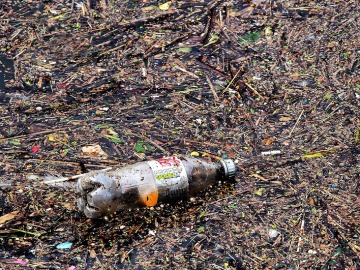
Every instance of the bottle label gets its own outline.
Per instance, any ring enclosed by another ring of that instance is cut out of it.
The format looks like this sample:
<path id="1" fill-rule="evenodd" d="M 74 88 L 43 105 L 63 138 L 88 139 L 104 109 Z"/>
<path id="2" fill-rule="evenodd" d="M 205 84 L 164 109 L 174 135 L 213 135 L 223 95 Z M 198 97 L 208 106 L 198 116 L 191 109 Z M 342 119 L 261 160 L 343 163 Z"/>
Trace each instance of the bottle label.
<path id="1" fill-rule="evenodd" d="M 176 157 L 167 157 L 156 160 L 148 161 L 147 163 L 151 168 L 153 172 L 156 182 L 158 189 L 160 199 L 168 199 L 176 197 L 181 197 L 187 194 L 189 186 L 188 179 L 185 168 L 182 162 Z"/>

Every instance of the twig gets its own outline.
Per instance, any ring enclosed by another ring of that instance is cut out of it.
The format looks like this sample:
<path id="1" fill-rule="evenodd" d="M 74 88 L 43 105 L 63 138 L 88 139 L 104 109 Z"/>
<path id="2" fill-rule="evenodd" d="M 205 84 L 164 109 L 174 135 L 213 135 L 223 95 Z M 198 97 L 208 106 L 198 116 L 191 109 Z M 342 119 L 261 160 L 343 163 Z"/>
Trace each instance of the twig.
<path id="1" fill-rule="evenodd" d="M 243 82 L 246 87 L 247 87 L 262 99 L 263 99 L 263 96 L 257 91 L 249 84 L 247 82 Z"/>
<path id="2" fill-rule="evenodd" d="M 216 90 L 210 79 L 208 75 L 205 74 L 205 76 L 209 85 L 210 88 L 214 97 L 215 101 L 217 101 L 218 103 L 219 99 L 219 98 L 216 92 Z"/>
<path id="3" fill-rule="evenodd" d="M 46 130 L 34 133 L 29 134 L 21 135 L 10 137 L 0 139 L 0 143 L 4 142 L 8 140 L 24 138 L 28 136 L 33 136 L 45 134 L 50 133 L 57 131 L 60 131 L 68 129 L 66 128 L 57 128 L 59 129 L 47 130 Z"/>
<path id="4" fill-rule="evenodd" d="M 150 139 L 144 136 L 145 135 L 140 135 L 135 133 L 128 129 L 126 129 L 126 132 L 131 135 L 140 137 L 144 140 L 153 145 L 162 151 L 167 154 L 169 154 L 169 152 L 165 149 Z"/>
<path id="5" fill-rule="evenodd" d="M 222 92 L 223 93 L 227 91 L 234 81 L 240 72 L 241 70 L 240 68 L 235 75 L 231 80 L 226 87 Z"/>
<path id="6" fill-rule="evenodd" d="M 302 236 L 304 231 L 305 221 L 305 212 L 303 212 L 303 215 L 300 228 L 300 234 L 298 242 L 297 251 L 298 252 L 300 252 L 300 249 L 302 241 Z"/>
<path id="7" fill-rule="evenodd" d="M 330 115 L 321 121 L 322 123 L 326 121 L 332 117 L 335 113 L 337 111 L 343 106 L 340 105 L 330 113 Z"/>
<path id="8" fill-rule="evenodd" d="M 73 176 L 67 177 L 63 177 L 49 180 L 45 180 L 42 182 L 46 184 L 50 184 L 57 183 L 67 181 L 77 179 L 87 174 L 86 172 L 85 174 L 81 174 Z M 98 171 L 108 171 L 112 169 L 110 166 L 109 168 L 106 168 Z"/>
<path id="9" fill-rule="evenodd" d="M 173 67 L 188 74 L 193 77 L 197 79 L 200 79 L 198 78 L 200 77 L 195 74 L 187 70 L 176 65 Z"/>
<path id="10" fill-rule="evenodd" d="M 43 234 L 39 233 L 35 233 L 19 229 L 11 229 L 11 231 L 16 232 L 18 232 L 30 235 L 37 237 L 41 236 Z"/>
<path id="11" fill-rule="evenodd" d="M 295 124 L 291 130 L 288 136 L 289 138 L 297 125 L 301 117 L 304 112 L 304 110 L 302 110 Z"/>

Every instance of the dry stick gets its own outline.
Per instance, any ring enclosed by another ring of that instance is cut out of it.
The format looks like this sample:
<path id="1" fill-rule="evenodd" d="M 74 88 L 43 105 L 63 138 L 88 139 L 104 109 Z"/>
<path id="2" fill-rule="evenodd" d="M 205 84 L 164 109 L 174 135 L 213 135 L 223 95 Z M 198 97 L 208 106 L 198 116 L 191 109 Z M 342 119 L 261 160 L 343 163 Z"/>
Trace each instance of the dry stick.
<path id="1" fill-rule="evenodd" d="M 87 174 L 86 172 L 85 174 L 81 174 L 73 176 L 65 177 L 58 178 L 49 180 L 44 180 L 43 183 L 48 184 L 56 183 L 61 182 L 77 179 Z M 104 171 L 102 172 L 108 171 L 112 169 L 113 168 L 109 167 L 101 170 L 98 171 Z"/>
<path id="2" fill-rule="evenodd" d="M 240 72 L 240 68 L 235 75 L 231 80 L 226 87 L 222 92 L 222 94 L 227 91 L 236 78 Z"/>
<path id="3" fill-rule="evenodd" d="M 140 135 L 135 133 L 128 129 L 125 129 L 127 130 L 125 131 L 131 135 L 140 137 L 144 140 L 148 142 L 156 147 L 162 151 L 167 154 L 169 154 L 169 152 L 165 149 L 150 139 L 144 136 L 145 135 Z"/>
<path id="4" fill-rule="evenodd" d="M 221 160 L 222 158 L 216 155 L 214 155 L 208 152 L 200 151 L 198 152 L 200 153 L 204 156 L 213 158 L 217 160 Z"/>
<path id="5" fill-rule="evenodd" d="M 257 95 L 262 99 L 263 99 L 263 96 L 257 91 L 249 84 L 247 82 L 243 82 L 245 86 L 246 86 Z"/>
<path id="6" fill-rule="evenodd" d="M 34 136 L 44 134 L 51 133 L 57 131 L 65 130 L 68 128 L 57 128 L 59 129 L 47 130 L 38 132 L 24 135 L 20 135 L 12 137 L 4 138 L 0 139 L 0 143 L 4 142 L 8 140 L 23 138 L 24 138 L 28 136 Z"/>
<path id="7" fill-rule="evenodd" d="M 129 21 L 125 23 L 122 23 L 118 25 L 114 26 L 114 29 L 102 35 L 102 38 L 107 38 L 117 32 L 122 32 L 126 29 L 133 27 L 139 24 L 143 24 L 158 20 L 164 19 L 166 17 L 170 17 L 171 15 L 175 15 L 180 11 L 176 10 L 170 10 L 170 11 L 155 16 L 145 17 Z M 100 30 L 105 29 L 107 28 L 101 28 Z M 98 29 L 93 29 L 97 31 L 98 31 Z"/>
<path id="8" fill-rule="evenodd" d="M 335 113 L 336 112 L 343 106 L 339 105 L 338 107 L 331 112 L 329 116 L 322 120 L 321 121 L 322 123 L 326 121 L 332 117 Z"/>
<path id="9" fill-rule="evenodd" d="M 208 83 L 213 95 L 216 102 L 220 101 L 219 100 L 219 98 L 216 92 L 216 90 L 210 79 L 208 75 L 205 74 L 205 76 L 207 80 Z"/>
<path id="10" fill-rule="evenodd" d="M 195 74 L 187 70 L 176 65 L 173 67 L 181 71 L 183 71 L 183 72 L 188 74 L 193 77 L 197 79 L 199 79 L 199 77 Z"/>
<path id="11" fill-rule="evenodd" d="M 346 243 L 357 256 L 360 255 L 360 251 L 360 247 L 350 242 L 346 239 L 346 237 L 340 230 L 336 229 L 339 235 L 339 238 Z M 342 227 L 329 215 L 327 215 L 328 222 L 334 226 L 336 228 L 340 227 L 341 228 L 343 229 L 343 227 Z M 359 251 L 357 251 L 358 249 Z"/>
<path id="12" fill-rule="evenodd" d="M 231 79 L 231 76 L 228 75 L 223 73 L 224 72 L 220 71 L 206 63 L 202 62 L 201 59 L 199 60 L 200 59 L 196 59 L 194 60 L 204 68 L 208 70 L 210 70 L 216 74 L 226 79 Z"/>
<path id="13" fill-rule="evenodd" d="M 288 136 L 289 138 L 297 125 L 301 117 L 304 112 L 304 110 L 302 110 L 295 124 L 291 130 Z"/>
<path id="14" fill-rule="evenodd" d="M 257 95 L 262 99 L 263 99 L 263 96 L 257 91 L 252 86 L 246 82 L 241 80 L 241 84 L 242 83 Z M 237 73 L 235 75 L 230 82 L 222 92 L 222 94 L 226 91 L 227 91 L 230 86 L 231 85 L 238 75 L 240 71 L 240 68 Z"/>
<path id="15" fill-rule="evenodd" d="M 303 217 L 301 222 L 300 233 L 299 239 L 298 242 L 297 252 L 300 252 L 300 249 L 302 240 L 302 236 L 304 232 L 305 218 L 305 212 L 303 212 Z"/>
<path id="16" fill-rule="evenodd" d="M 194 143 L 210 146 L 216 146 L 217 144 L 209 142 L 203 142 L 190 139 L 186 138 L 185 140 L 184 138 L 184 144 L 189 143 L 187 142 Z"/>
<path id="17" fill-rule="evenodd" d="M 38 158 L 33 158 L 29 159 L 26 159 L 27 162 L 32 162 L 30 161 L 38 162 L 40 161 L 44 163 L 62 164 L 65 165 L 79 165 L 79 162 L 72 161 L 54 160 L 45 160 Z M 98 164 L 88 163 L 84 163 L 84 166 L 89 167 L 103 167 L 107 168 L 109 166 Z M 119 164 L 119 162 L 115 160 L 102 160 L 101 163 L 112 164 Z M 19 160 L 17 160 L 7 160 L 7 162 L 15 162 Z M 98 161 L 97 159 L 96 161 Z"/>

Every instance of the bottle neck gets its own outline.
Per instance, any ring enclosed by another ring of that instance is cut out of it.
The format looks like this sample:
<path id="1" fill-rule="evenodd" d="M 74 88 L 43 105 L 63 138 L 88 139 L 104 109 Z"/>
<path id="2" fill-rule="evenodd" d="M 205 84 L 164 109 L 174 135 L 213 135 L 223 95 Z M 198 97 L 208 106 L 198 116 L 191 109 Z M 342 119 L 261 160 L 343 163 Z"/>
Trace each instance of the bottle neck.
<path id="1" fill-rule="evenodd" d="M 223 167 L 220 163 L 210 162 L 203 159 L 187 158 L 181 161 L 183 162 L 188 178 L 189 184 L 189 195 L 191 196 L 215 184 L 220 180 L 224 180 L 225 176 Z"/>

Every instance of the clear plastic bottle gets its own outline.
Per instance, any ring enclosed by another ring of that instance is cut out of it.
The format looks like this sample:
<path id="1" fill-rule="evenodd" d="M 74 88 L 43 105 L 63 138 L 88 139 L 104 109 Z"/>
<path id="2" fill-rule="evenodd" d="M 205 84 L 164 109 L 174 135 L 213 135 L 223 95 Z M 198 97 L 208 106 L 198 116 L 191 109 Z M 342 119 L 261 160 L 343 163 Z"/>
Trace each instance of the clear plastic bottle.
<path id="1" fill-rule="evenodd" d="M 234 177 L 236 170 L 234 162 L 230 159 L 224 159 L 219 162 L 210 162 L 204 159 L 188 157 L 180 158 L 173 156 L 150 161 L 138 163 L 110 171 L 95 171 L 82 176 L 77 183 L 77 190 L 81 196 L 78 200 L 78 207 L 88 218 L 97 218 L 114 212 L 123 209 L 146 206 L 153 206 L 160 202 L 168 201 L 169 202 L 193 195 L 207 188 L 215 183 L 219 180 L 226 180 Z"/>

